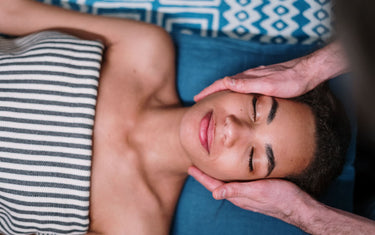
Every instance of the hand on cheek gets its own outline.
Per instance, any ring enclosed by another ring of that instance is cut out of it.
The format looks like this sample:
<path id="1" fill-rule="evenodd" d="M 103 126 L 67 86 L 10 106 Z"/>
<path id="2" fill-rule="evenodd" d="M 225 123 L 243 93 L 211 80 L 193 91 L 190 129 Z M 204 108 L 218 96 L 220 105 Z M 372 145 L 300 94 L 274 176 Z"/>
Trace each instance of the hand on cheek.
<path id="1" fill-rule="evenodd" d="M 225 183 L 215 179 L 205 174 L 195 167 L 191 167 L 188 172 L 192 176 L 211 192 L 216 200 L 226 199 L 242 209 L 249 210 L 278 218 L 287 222 L 291 223 L 297 211 L 299 212 L 303 211 L 302 206 L 306 199 L 313 200 L 310 196 L 304 192 L 295 185 L 287 181 L 278 179 L 266 179 L 249 182 L 235 182 Z"/>

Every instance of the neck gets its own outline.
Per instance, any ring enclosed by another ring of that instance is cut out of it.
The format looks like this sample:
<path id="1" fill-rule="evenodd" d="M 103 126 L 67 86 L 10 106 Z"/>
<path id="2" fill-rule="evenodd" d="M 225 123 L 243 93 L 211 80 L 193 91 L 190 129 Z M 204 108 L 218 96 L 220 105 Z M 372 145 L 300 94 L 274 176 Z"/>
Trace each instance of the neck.
<path id="1" fill-rule="evenodd" d="M 183 107 L 175 108 L 152 109 L 144 114 L 137 130 L 137 134 L 141 134 L 138 139 L 139 148 L 145 158 L 145 162 L 148 172 L 153 173 L 153 176 L 157 175 L 160 176 L 167 176 L 171 179 L 184 180 L 187 176 L 187 168 L 192 165 L 188 156 L 183 149 L 180 142 L 180 126 L 181 120 L 187 109 Z"/>

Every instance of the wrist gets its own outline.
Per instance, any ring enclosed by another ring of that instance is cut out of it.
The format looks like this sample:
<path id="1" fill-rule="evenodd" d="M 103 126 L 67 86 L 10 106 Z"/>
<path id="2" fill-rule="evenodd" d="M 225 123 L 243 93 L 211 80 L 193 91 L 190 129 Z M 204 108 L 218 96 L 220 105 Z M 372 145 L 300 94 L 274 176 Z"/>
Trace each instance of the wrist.
<path id="1" fill-rule="evenodd" d="M 327 207 L 323 204 L 317 201 L 309 195 L 304 193 L 295 200 L 293 212 L 289 219 L 289 224 L 290 223 L 300 228 L 304 231 L 310 234 L 319 234 L 319 232 L 323 232 L 322 228 L 325 227 L 325 223 L 327 222 L 327 218 L 325 216 L 327 212 Z"/>
<path id="2" fill-rule="evenodd" d="M 348 65 L 347 58 L 341 46 L 338 42 L 334 42 L 321 49 L 316 51 L 308 56 L 309 63 L 313 66 L 310 68 L 314 68 L 314 71 L 311 71 L 314 77 L 314 82 L 317 85 L 325 81 L 335 77 L 348 71 Z"/>
<path id="3" fill-rule="evenodd" d="M 310 234 L 371 234 L 375 229 L 375 222 L 359 216 L 337 209 L 325 205 L 317 201 L 306 194 L 300 197 L 295 200 L 293 212 L 286 222 L 290 223 L 300 228 Z"/>

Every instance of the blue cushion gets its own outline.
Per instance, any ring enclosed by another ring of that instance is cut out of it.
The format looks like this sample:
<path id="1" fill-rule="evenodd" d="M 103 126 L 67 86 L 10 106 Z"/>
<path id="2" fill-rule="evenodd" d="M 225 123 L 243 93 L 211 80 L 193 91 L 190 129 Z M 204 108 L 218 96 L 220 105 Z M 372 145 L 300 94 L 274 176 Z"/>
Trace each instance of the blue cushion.
<path id="1" fill-rule="evenodd" d="M 194 103 L 193 96 L 214 81 L 227 75 L 232 75 L 253 67 L 281 62 L 305 55 L 317 49 L 316 45 L 306 45 L 262 44 L 242 41 L 226 38 L 205 38 L 193 35 L 175 34 L 173 35 L 177 50 L 177 88 L 183 105 L 190 105 Z M 180 235 L 187 234 L 276 234 L 305 234 L 300 229 L 274 218 L 238 208 L 226 200 L 217 201 L 212 198 L 211 193 L 190 176 L 186 182 L 177 207 L 171 233 Z M 348 159 L 342 174 L 332 185 L 330 189 L 322 199 L 324 203 L 346 210 L 350 211 L 352 207 L 352 199 L 354 179 L 354 170 L 353 165 L 355 149 L 355 133 L 348 155 Z M 339 78 L 331 82 L 331 86 L 339 97 L 349 97 L 342 94 L 348 94 L 347 78 Z M 343 100 L 347 107 L 352 107 L 348 100 Z M 352 130 L 355 131 L 354 120 Z"/>

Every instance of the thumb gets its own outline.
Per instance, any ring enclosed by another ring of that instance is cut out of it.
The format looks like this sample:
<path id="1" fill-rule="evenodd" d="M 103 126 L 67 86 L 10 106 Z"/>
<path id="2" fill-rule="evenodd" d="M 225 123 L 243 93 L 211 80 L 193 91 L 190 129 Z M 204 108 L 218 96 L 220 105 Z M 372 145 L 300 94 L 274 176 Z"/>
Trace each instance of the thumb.
<path id="1" fill-rule="evenodd" d="M 202 99 L 209 95 L 219 91 L 227 90 L 228 89 L 226 84 L 227 84 L 226 80 L 230 78 L 227 77 L 217 80 L 209 86 L 204 89 L 198 94 L 195 96 L 194 97 L 194 101 L 197 102 Z"/>

